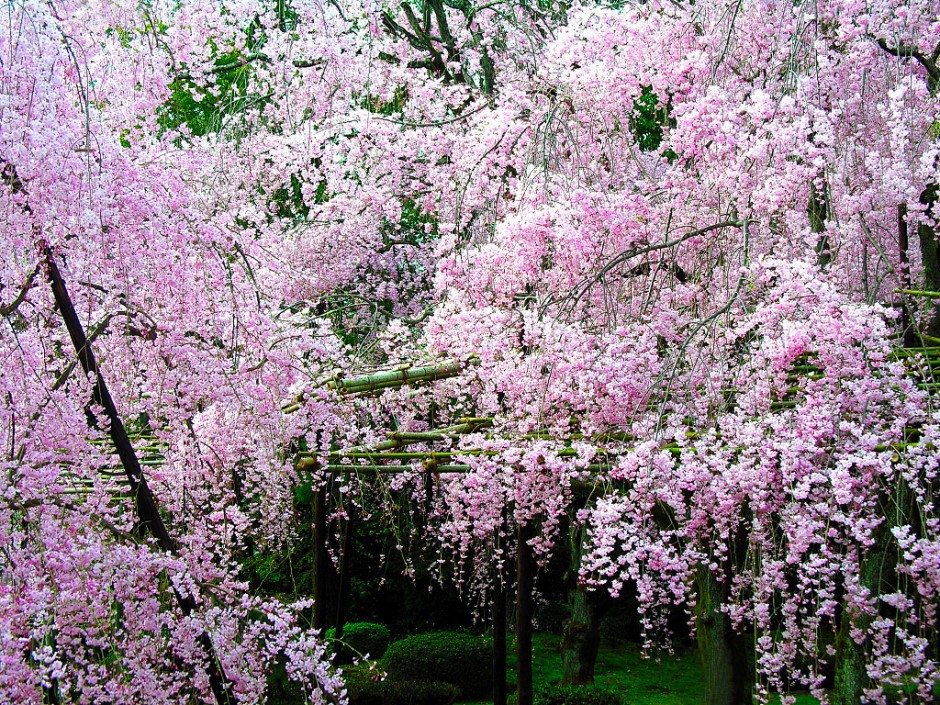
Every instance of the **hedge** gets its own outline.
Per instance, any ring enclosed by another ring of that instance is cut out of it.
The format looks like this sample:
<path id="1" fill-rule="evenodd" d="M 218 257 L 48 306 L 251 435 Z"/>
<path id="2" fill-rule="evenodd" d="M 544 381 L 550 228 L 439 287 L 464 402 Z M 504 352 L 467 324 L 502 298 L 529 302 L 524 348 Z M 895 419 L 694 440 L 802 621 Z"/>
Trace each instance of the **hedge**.
<path id="1" fill-rule="evenodd" d="M 391 644 L 386 651 L 383 663 L 390 682 L 400 681 L 433 680 L 450 683 L 458 687 L 463 697 L 475 697 L 488 695 L 492 690 L 493 653 L 491 641 L 487 638 L 458 632 L 434 632 L 411 636 Z"/>

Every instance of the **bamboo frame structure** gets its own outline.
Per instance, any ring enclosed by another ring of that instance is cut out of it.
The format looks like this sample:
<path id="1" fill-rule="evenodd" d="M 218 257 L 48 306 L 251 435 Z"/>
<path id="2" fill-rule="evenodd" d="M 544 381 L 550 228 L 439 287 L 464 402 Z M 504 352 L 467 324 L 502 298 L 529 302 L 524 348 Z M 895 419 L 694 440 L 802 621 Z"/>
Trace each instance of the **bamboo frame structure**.
<path id="1" fill-rule="evenodd" d="M 467 416 L 444 428 L 421 431 L 391 431 L 383 441 L 332 451 L 326 457 L 307 451 L 296 454 L 295 471 L 321 473 L 327 478 L 342 475 L 384 475 L 416 472 L 427 477 L 470 473 L 473 469 L 468 462 L 459 462 L 460 457 L 497 457 L 499 452 L 482 449 L 409 450 L 410 445 L 426 446 L 454 441 L 465 435 L 492 430 L 494 418 Z M 537 528 L 532 525 L 516 526 L 516 641 L 518 670 L 517 695 L 518 705 L 531 705 L 533 697 L 531 627 L 533 566 L 529 542 Z M 344 396 L 368 395 L 413 385 L 424 384 L 459 375 L 470 362 L 451 362 L 436 366 L 413 367 L 409 365 L 348 379 L 333 376 L 324 386 Z M 313 623 L 317 629 L 326 629 L 326 597 L 329 565 L 327 521 L 330 496 L 325 482 L 321 482 L 312 496 L 314 555 L 313 590 L 314 594 Z M 504 705 L 506 701 L 505 681 L 506 659 L 506 596 L 503 575 L 493 577 L 494 703 Z M 891 357 L 908 365 L 917 387 L 931 394 L 940 390 L 940 345 L 915 348 L 894 348 Z M 632 433 L 612 432 L 591 436 L 571 434 L 563 441 L 588 440 L 603 443 L 594 461 L 579 469 L 595 476 L 610 472 L 617 457 L 630 451 L 626 444 L 638 440 Z M 810 360 L 798 362 L 787 376 L 788 387 L 770 405 L 770 411 L 797 407 L 801 380 L 823 380 L 825 371 Z M 348 556 L 344 557 L 341 572 L 335 628 L 338 635 L 342 634 L 348 585 Z M 159 444 L 145 434 L 133 439 L 148 444 L 141 447 L 141 465 L 159 465 L 162 461 Z M 906 429 L 904 442 L 876 446 L 876 451 L 903 450 L 919 443 L 919 429 Z M 573 480 L 570 490 L 583 495 L 611 490 L 612 482 L 599 487 L 594 480 Z M 660 450 L 681 455 L 684 447 L 673 439 L 660 445 Z M 342 539 L 347 551 L 352 542 L 354 522 L 349 519 Z M 80 480 L 67 493 L 90 493 L 89 480 Z M 555 451 L 561 457 L 576 458 L 578 450 L 566 446 Z M 523 436 L 530 439 L 552 438 L 550 431 L 534 431 Z M 940 299 L 940 292 L 903 291 L 907 294 Z M 281 410 L 287 413 L 298 410 L 303 402 L 303 397 Z M 687 441 L 702 438 L 702 434 L 690 430 L 685 433 Z"/>

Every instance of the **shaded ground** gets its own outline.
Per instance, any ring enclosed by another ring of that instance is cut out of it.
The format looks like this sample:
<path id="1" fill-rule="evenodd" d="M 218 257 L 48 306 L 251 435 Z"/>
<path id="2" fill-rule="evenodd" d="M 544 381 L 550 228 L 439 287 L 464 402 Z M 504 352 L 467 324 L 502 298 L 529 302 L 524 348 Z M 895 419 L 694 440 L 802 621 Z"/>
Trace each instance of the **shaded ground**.
<path id="1" fill-rule="evenodd" d="M 608 643 L 602 645 L 596 668 L 596 686 L 616 692 L 622 696 L 624 705 L 701 705 L 704 701 L 704 682 L 697 652 L 692 649 L 671 654 L 659 653 L 650 658 L 644 658 L 638 645 L 630 642 Z M 560 636 L 542 633 L 533 635 L 533 673 L 535 684 L 557 682 L 562 676 L 561 658 L 558 648 Z M 797 696 L 797 705 L 817 705 L 818 701 L 810 696 Z M 515 657 L 510 654 L 508 682 L 515 682 Z M 466 705 L 483 705 L 491 700 L 469 701 Z"/>

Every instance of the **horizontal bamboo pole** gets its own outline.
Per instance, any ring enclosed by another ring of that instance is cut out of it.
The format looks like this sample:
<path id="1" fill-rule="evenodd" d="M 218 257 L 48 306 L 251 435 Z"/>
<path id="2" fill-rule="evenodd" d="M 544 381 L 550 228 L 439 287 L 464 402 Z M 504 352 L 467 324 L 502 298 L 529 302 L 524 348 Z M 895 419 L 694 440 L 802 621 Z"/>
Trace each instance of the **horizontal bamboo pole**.
<path id="1" fill-rule="evenodd" d="M 349 457 L 348 453 L 372 453 L 395 449 L 412 443 L 441 441 L 449 437 L 473 432 L 492 425 L 494 419 L 487 417 L 465 417 L 458 420 L 456 425 L 429 432 L 389 432 L 388 440 L 370 445 L 361 445 L 330 453 L 330 457 Z M 304 451 L 298 454 L 302 458 L 318 455 L 311 451 Z"/>
<path id="2" fill-rule="evenodd" d="M 332 459 L 364 459 L 377 461 L 390 460 L 388 461 L 409 460 L 435 461 L 442 459 L 447 459 L 462 455 L 469 456 L 500 456 L 500 451 L 495 451 L 475 449 L 469 449 L 463 450 L 459 449 L 451 451 L 429 451 L 425 452 L 419 451 L 391 451 L 383 452 L 361 451 L 347 452 L 337 451 L 327 456 Z M 563 448 L 553 452 L 559 457 L 574 457 L 578 455 L 578 451 L 573 448 Z M 607 449 L 597 449 L 597 455 L 604 456 L 608 454 Z"/>
<path id="3" fill-rule="evenodd" d="M 932 299 L 940 299 L 940 292 L 934 291 L 910 289 L 900 289 L 895 291 L 907 295 Z"/>
<path id="4" fill-rule="evenodd" d="M 456 376 L 465 369 L 467 363 L 461 362 L 452 362 L 441 365 L 420 367 L 404 366 L 394 369 L 348 379 L 334 378 L 327 382 L 326 387 L 342 392 L 351 393 L 368 391 L 406 385 L 419 382 L 429 382 Z"/>
<path id="5" fill-rule="evenodd" d="M 325 467 L 331 473 L 395 474 L 414 473 L 439 474 L 468 473 L 474 468 L 466 464 L 429 464 L 418 467 L 399 465 L 385 465 L 369 464 L 365 465 L 345 464 L 330 464 Z M 607 472 L 614 466 L 610 464 L 591 464 L 585 469 L 592 472 Z"/>

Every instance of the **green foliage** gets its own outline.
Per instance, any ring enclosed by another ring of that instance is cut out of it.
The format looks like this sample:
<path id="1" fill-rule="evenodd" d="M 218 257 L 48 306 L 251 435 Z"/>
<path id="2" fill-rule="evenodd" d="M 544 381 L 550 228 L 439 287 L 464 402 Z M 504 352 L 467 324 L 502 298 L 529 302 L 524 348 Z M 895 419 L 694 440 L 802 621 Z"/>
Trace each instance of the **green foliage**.
<path id="1" fill-rule="evenodd" d="M 590 686 L 573 686 L 543 685 L 537 689 L 534 695 L 534 705 L 622 705 L 622 698 L 615 692 Z"/>
<path id="2" fill-rule="evenodd" d="M 305 505 L 312 502 L 314 494 L 313 483 L 311 480 L 307 479 L 297 484 L 293 490 L 295 504 L 300 505 Z"/>
<path id="3" fill-rule="evenodd" d="M 376 673 L 365 666 L 343 668 L 343 677 L 346 687 L 350 705 L 383 705 L 383 697 L 384 683 L 378 680 L 380 674 Z"/>
<path id="4" fill-rule="evenodd" d="M 641 150 L 649 152 L 659 149 L 662 143 L 664 135 L 664 128 L 673 124 L 668 103 L 664 104 L 650 86 L 645 86 L 639 97 L 635 99 L 630 120 L 630 128 Z M 664 156 L 668 158 L 674 158 L 675 154 L 668 149 Z"/>
<path id="5" fill-rule="evenodd" d="M 287 674 L 283 658 L 279 658 L 275 663 L 267 678 L 267 694 L 268 702 L 280 705 L 307 705 L 308 700 L 300 683 L 290 680 Z"/>
<path id="6" fill-rule="evenodd" d="M 411 636 L 390 645 L 385 655 L 383 663 L 390 681 L 408 681 L 426 679 L 445 681 L 458 687 L 464 697 L 484 695 L 492 689 L 492 644 L 489 639 L 459 632 L 433 632 Z"/>
<path id="7" fill-rule="evenodd" d="M 334 645 L 337 655 L 337 663 L 351 663 L 354 658 L 368 654 L 371 659 L 380 659 L 385 652 L 391 640 L 389 629 L 385 625 L 371 622 L 346 623 L 343 630 L 343 635 Z M 331 628 L 326 633 L 326 640 L 335 639 L 335 629 Z"/>
<path id="8" fill-rule="evenodd" d="M 375 673 L 363 667 L 346 668 L 343 674 L 347 689 L 350 705 L 451 705 L 460 695 L 459 689 L 452 684 L 436 680 L 378 681 Z"/>
<path id="9" fill-rule="evenodd" d="M 290 594 L 293 590 L 293 581 L 289 562 L 282 554 L 261 551 L 244 557 L 241 563 L 244 577 L 253 585 L 264 585 L 269 593 Z"/>
<path id="10" fill-rule="evenodd" d="M 460 695 L 461 691 L 457 686 L 443 681 L 427 680 L 417 680 L 413 681 L 388 681 L 383 684 L 383 705 L 451 705 Z"/>
<path id="11" fill-rule="evenodd" d="M 184 72 L 170 84 L 171 95 L 158 114 L 158 123 L 163 130 L 174 130 L 184 125 L 197 137 L 219 131 L 225 116 L 245 107 L 247 103 L 247 90 L 250 65 L 243 63 L 241 53 L 232 52 L 215 58 L 214 67 L 216 71 L 213 85 L 202 88 Z"/>
<path id="12" fill-rule="evenodd" d="M 288 183 L 271 192 L 269 199 L 271 211 L 279 218 L 291 220 L 306 220 L 310 212 L 310 203 L 304 196 L 304 183 L 297 174 L 292 174 Z M 313 203 L 318 205 L 327 202 L 330 196 L 327 190 L 327 180 L 319 180 L 313 193 Z"/>
<path id="13" fill-rule="evenodd" d="M 566 623 L 570 616 L 570 607 L 562 601 L 556 600 L 542 605 L 537 608 L 535 615 L 535 622 L 537 631 L 551 633 L 561 633 L 564 629 Z"/>
<path id="14" fill-rule="evenodd" d="M 363 107 L 370 112 L 386 116 L 390 116 L 401 112 L 408 100 L 408 94 L 406 86 L 399 86 L 395 90 L 391 98 L 386 101 L 371 95 L 366 95 L 363 100 Z"/>

